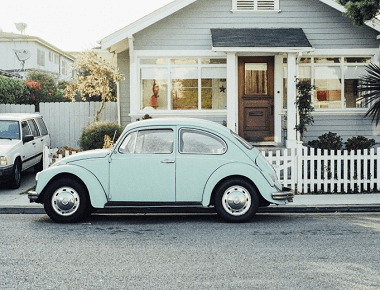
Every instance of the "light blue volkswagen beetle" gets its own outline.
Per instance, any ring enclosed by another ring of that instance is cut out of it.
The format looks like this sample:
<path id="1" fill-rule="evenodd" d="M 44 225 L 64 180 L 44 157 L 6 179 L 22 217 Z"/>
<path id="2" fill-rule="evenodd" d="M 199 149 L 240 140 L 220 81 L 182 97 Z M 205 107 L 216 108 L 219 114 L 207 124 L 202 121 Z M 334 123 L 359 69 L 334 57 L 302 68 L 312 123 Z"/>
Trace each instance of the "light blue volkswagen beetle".
<path id="1" fill-rule="evenodd" d="M 252 218 L 260 206 L 266 206 L 270 204 L 284 204 L 292 200 L 294 193 L 280 185 L 273 168 L 259 152 L 243 139 L 222 125 L 198 119 L 172 118 L 174 119 L 154 119 L 136 122 L 127 126 L 113 149 L 88 151 L 65 158 L 38 174 L 36 190 L 29 192 L 29 201 L 43 204 L 46 212 L 53 221 L 60 222 L 75 222 L 83 219 L 98 209 L 109 208 L 174 207 L 212 207 L 225 220 L 231 222 L 243 222 Z"/>

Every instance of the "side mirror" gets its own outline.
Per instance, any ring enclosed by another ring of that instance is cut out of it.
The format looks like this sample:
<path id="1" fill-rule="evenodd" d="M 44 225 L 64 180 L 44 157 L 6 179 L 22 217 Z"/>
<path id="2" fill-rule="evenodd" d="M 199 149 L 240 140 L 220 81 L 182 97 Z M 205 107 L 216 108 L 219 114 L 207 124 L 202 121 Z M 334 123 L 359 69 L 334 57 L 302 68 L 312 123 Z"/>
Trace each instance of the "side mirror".
<path id="1" fill-rule="evenodd" d="M 31 141 L 34 140 L 34 136 L 32 135 L 27 135 L 23 137 L 23 143 L 26 143 Z"/>

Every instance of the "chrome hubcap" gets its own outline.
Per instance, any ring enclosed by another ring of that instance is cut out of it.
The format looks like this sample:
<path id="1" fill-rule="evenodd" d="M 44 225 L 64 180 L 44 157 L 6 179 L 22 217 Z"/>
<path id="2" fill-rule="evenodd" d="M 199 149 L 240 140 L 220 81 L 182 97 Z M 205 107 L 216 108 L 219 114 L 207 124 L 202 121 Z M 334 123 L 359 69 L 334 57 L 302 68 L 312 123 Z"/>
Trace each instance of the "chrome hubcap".
<path id="1" fill-rule="evenodd" d="M 251 205 L 251 196 L 248 190 L 241 186 L 232 186 L 225 191 L 222 198 L 222 204 L 225 211 L 231 215 L 235 216 L 239 216 L 243 215 L 250 209 Z"/>
<path id="2" fill-rule="evenodd" d="M 64 187 L 57 189 L 54 193 L 52 197 L 52 206 L 55 212 L 59 214 L 59 215 L 66 216 L 74 214 L 78 209 L 80 202 L 80 198 L 77 192 L 73 188 L 69 187 Z"/>

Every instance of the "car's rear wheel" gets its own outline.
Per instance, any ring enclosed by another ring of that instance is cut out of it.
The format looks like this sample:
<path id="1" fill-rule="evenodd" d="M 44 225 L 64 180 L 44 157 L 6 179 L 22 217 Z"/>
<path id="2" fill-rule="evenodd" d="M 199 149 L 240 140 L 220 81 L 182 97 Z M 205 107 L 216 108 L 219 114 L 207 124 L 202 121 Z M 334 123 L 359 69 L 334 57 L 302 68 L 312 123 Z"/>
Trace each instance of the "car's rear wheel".
<path id="1" fill-rule="evenodd" d="M 257 210 L 259 202 L 259 199 L 257 191 L 249 182 L 243 179 L 235 178 L 234 179 L 230 179 L 221 184 L 217 190 L 214 202 L 215 208 L 219 216 L 220 216 L 225 220 L 231 222 L 244 222 L 250 220 L 255 214 Z"/>
<path id="2" fill-rule="evenodd" d="M 84 186 L 80 183 L 78 181 L 66 178 L 62 178 L 57 180 L 50 184 L 46 190 L 44 198 L 44 207 L 47 214 L 53 221 L 61 223 L 70 223 L 82 220 L 88 216 L 90 212 L 89 200 L 87 192 Z"/>
<path id="3" fill-rule="evenodd" d="M 11 175 L 9 187 L 12 189 L 16 189 L 20 187 L 21 181 L 21 162 L 17 159 L 14 164 L 12 173 Z"/>

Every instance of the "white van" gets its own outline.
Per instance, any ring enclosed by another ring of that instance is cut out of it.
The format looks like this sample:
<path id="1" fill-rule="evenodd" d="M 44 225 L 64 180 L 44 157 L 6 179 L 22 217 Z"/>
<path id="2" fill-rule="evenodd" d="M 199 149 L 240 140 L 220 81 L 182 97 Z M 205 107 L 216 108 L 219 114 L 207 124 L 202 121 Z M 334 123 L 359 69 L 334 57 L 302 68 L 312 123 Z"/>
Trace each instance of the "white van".
<path id="1" fill-rule="evenodd" d="M 50 135 L 41 115 L 37 114 L 19 113 L 11 113 L 7 114 L 0 114 L 0 182 L 8 182 L 9 187 L 14 189 L 20 187 L 21 177 L 21 172 L 32 167 L 37 171 L 41 171 L 43 168 L 43 149 L 45 145 L 50 147 Z"/>

